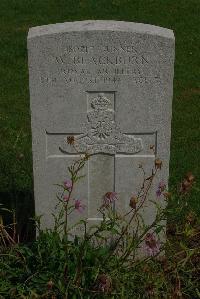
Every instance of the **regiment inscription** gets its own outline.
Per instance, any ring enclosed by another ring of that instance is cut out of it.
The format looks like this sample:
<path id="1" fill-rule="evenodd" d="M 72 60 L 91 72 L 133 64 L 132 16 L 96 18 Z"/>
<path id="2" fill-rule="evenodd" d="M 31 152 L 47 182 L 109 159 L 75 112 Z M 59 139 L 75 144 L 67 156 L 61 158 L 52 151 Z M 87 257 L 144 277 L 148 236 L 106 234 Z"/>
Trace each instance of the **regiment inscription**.
<path id="1" fill-rule="evenodd" d="M 111 83 L 118 84 L 128 78 L 134 83 L 138 84 L 142 84 L 154 82 L 160 83 L 161 81 L 159 70 L 154 69 L 152 73 L 149 73 L 148 64 L 151 62 L 145 53 L 141 53 L 132 45 L 122 45 L 123 42 L 116 41 L 119 45 L 114 46 L 102 45 L 98 46 L 92 45 L 67 45 L 62 54 L 58 56 L 51 55 L 53 61 L 58 64 L 61 76 L 67 85 L 76 84 L 83 84 L 90 83 L 94 84 L 103 83 Z M 59 76 L 50 77 L 44 74 L 40 78 L 41 83 L 52 83 L 59 80 Z"/>

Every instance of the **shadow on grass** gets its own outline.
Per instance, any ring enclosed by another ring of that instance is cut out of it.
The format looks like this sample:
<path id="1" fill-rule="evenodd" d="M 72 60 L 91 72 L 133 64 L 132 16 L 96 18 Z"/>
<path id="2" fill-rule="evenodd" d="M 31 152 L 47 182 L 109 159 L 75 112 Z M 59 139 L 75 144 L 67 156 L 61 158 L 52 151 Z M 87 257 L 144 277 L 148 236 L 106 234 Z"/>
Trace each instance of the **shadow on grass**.
<path id="1" fill-rule="evenodd" d="M 19 237 L 20 242 L 29 242 L 34 240 L 35 238 L 35 227 L 34 222 L 31 218 L 35 217 L 34 216 L 34 209 L 35 211 L 33 194 L 34 193 L 29 190 L 25 191 L 14 190 L 14 192 L 0 192 L 0 201 L 3 206 L 1 207 L 8 209 L 13 210 L 16 212 L 17 234 Z M 0 215 L 2 215 L 5 226 L 6 225 L 13 223 L 13 218 L 12 214 L 6 211 L 0 211 Z"/>

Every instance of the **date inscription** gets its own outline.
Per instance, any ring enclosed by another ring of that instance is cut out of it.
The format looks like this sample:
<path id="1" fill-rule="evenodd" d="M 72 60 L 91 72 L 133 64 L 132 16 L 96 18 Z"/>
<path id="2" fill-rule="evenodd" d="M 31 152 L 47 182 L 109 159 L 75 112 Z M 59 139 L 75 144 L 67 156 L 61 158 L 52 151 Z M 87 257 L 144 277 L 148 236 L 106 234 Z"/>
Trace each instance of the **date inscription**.
<path id="1" fill-rule="evenodd" d="M 66 46 L 61 55 L 53 56 L 52 54 L 52 63 L 56 64 L 56 70 L 55 74 L 43 74 L 40 77 L 41 84 L 48 85 L 55 85 L 59 80 L 63 80 L 67 85 L 86 84 L 108 84 L 108 83 L 116 85 L 129 81 L 136 84 L 155 83 L 160 83 L 161 80 L 159 72 L 153 69 L 150 59 L 147 54 L 138 52 L 133 45 L 120 45 L 118 46 L 113 46 L 105 45 L 101 46 L 89 45 L 70 45 Z"/>

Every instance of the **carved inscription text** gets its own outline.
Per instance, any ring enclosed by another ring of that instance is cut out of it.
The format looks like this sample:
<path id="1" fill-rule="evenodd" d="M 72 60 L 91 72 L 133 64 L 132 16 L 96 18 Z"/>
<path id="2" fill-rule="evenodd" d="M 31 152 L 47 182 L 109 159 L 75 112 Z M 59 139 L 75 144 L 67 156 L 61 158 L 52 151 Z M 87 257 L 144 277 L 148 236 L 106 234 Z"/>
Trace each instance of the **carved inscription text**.
<path id="1" fill-rule="evenodd" d="M 151 61 L 147 54 L 148 53 L 141 53 L 136 49 L 134 45 L 123 45 L 123 43 L 119 43 L 119 45 L 112 46 L 108 45 L 90 45 L 82 44 L 78 45 L 70 44 L 65 46 L 65 48 L 60 55 L 51 55 L 53 63 L 57 64 L 59 70 L 59 74 L 43 74 L 40 78 L 40 82 L 43 84 L 54 84 L 62 78 L 67 85 L 78 84 L 86 84 L 90 83 L 95 84 L 101 83 L 105 84 L 110 83 L 116 85 L 124 81 L 129 80 L 134 83 L 138 84 L 142 84 L 156 82 L 160 82 L 159 72 L 155 70 L 150 70 Z"/>

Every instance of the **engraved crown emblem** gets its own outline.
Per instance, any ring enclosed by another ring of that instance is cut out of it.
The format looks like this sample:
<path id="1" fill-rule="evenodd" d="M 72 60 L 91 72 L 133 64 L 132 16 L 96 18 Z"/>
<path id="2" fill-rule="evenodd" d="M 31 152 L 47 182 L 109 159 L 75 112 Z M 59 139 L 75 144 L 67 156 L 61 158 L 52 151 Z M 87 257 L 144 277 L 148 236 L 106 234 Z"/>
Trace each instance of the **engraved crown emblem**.
<path id="1" fill-rule="evenodd" d="M 105 97 L 103 93 L 99 93 L 97 97 L 92 100 L 91 104 L 92 108 L 97 109 L 104 110 L 102 109 L 107 109 L 110 105 L 111 103 L 109 99 Z"/>
<path id="2" fill-rule="evenodd" d="M 118 153 L 122 153 L 133 154 L 140 152 L 143 148 L 142 139 L 121 132 L 120 127 L 115 120 L 115 112 L 112 106 L 112 101 L 106 97 L 104 93 L 98 92 L 96 97 L 92 98 L 90 104 L 93 109 L 88 111 L 87 116 L 87 121 L 83 124 L 84 132 L 78 135 L 74 141 L 74 148 L 71 150 L 68 146 L 68 141 L 64 144 L 63 148 L 60 147 L 61 152 L 70 153 L 78 152 L 82 153 L 87 152 L 91 154 L 105 153 L 114 155 Z"/>

